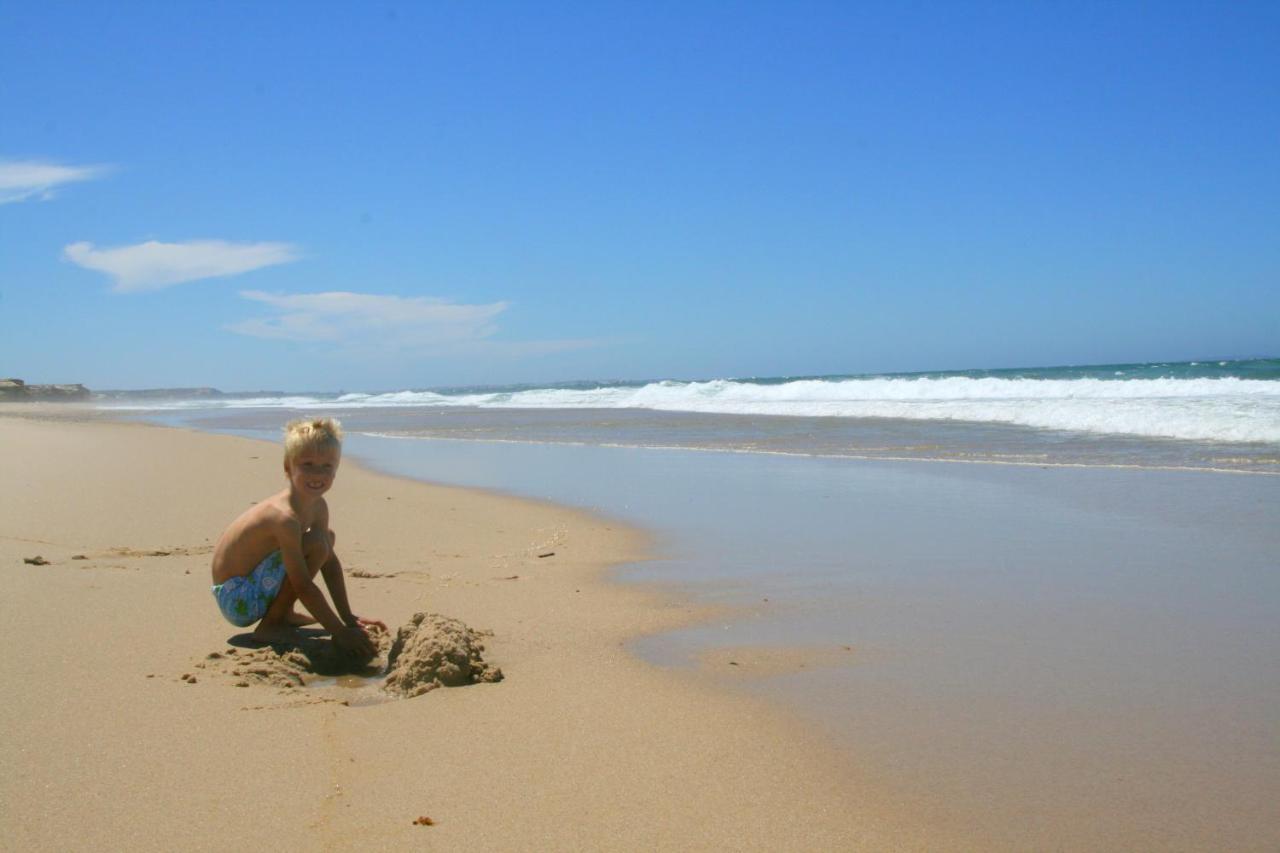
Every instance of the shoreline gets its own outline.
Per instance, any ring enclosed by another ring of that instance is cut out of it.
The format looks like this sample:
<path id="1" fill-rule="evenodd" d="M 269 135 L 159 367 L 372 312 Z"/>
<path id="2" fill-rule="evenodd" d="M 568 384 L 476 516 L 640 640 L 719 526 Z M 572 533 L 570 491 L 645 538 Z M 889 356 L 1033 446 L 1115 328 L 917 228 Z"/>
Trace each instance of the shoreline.
<path id="1" fill-rule="evenodd" d="M 515 849 L 542 847 L 807 849 L 950 846 L 852 768 L 832 758 L 824 741 L 777 708 L 648 664 L 625 649 L 637 637 L 694 623 L 703 612 L 661 590 L 608 580 L 609 567 L 644 558 L 642 534 L 579 511 L 518 498 L 372 473 L 348 462 L 334 490 L 334 524 L 348 572 L 370 565 L 405 577 L 350 582 L 354 606 L 395 625 L 416 609 L 438 610 L 493 632 L 488 655 L 507 672 L 508 681 L 357 709 L 280 697 L 265 688 L 239 689 L 209 678 L 190 685 L 179 677 L 234 632 L 208 600 L 204 548 L 236 508 L 274 486 L 278 449 L 255 441 L 94 417 L 51 417 L 43 412 L 0 414 L 8 482 L 0 492 L 0 577 L 21 615 L 7 622 L 5 640 L 39 650 L 4 667 L 24 698 L 5 710 L 9 838 L 29 849 L 102 845 L 223 847 L 253 842 L 256 820 L 228 823 L 221 807 L 250 800 L 286 828 L 284 847 L 402 846 L 428 837 L 445 845 Z M 278 762 L 237 762 L 218 743 L 257 744 L 274 711 L 290 715 Z M 456 512 L 448 529 L 432 532 L 433 557 L 419 570 L 423 509 L 445 513 Z M 525 547 L 539 535 L 561 536 L 554 574 Z M 54 566 L 28 567 L 19 560 L 38 542 Z M 419 813 L 437 820 L 429 831 L 411 824 Z M 132 603 L 143 593 L 158 620 Z M 93 551 L 91 559 L 70 563 L 71 551 Z M 116 743 L 93 754 L 84 745 Z M 522 581 L 503 580 L 514 565 Z"/>
<path id="2" fill-rule="evenodd" d="M 909 466 L 888 462 L 794 460 L 776 456 L 630 452 L 613 448 L 383 441 L 362 437 L 352 445 L 379 470 L 530 495 L 613 513 L 661 533 L 670 559 L 620 570 L 626 582 L 666 581 L 685 598 L 729 607 L 723 618 L 637 640 L 632 649 L 647 660 L 769 700 L 830 735 L 853 765 L 909 796 L 921 820 L 983 836 L 985 849 L 1130 846 L 1194 847 L 1222 839 L 1247 850 L 1274 836 L 1263 805 L 1278 788 L 1265 731 L 1275 731 L 1273 682 L 1263 660 L 1277 652 L 1266 614 L 1279 601 L 1270 567 L 1276 537 L 1266 523 L 1277 481 L 1264 478 L 1206 478 L 1179 471 L 968 466 Z"/>
<path id="3" fill-rule="evenodd" d="M 361 431 L 357 434 L 379 439 L 398 440 L 450 441 L 500 444 L 537 445 L 546 444 L 646 451 L 732 454 L 752 456 L 774 456 L 788 458 L 847 460 L 872 462 L 943 463 L 1017 467 L 1149 471 L 1162 471 L 1269 476 L 1280 476 L 1280 471 L 1221 468 L 1206 466 L 1151 465 L 1002 460 L 998 459 L 967 459 L 943 457 L 878 456 L 866 454 L 811 453 L 726 447 L 708 447 L 672 445 L 574 442 L 469 437 L 465 438 L 433 435 L 411 435 Z"/>

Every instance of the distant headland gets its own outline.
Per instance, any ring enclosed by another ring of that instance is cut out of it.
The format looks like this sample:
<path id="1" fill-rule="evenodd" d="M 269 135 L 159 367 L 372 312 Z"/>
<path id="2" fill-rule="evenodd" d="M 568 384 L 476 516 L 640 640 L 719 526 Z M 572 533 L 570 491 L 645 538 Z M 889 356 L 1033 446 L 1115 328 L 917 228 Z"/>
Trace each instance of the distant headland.
<path id="1" fill-rule="evenodd" d="M 18 378 L 0 378 L 0 402 L 48 401 L 59 402 L 71 402 L 93 400 L 119 400 L 123 399 L 170 400 L 212 399 L 242 396 L 283 396 L 283 392 L 254 392 L 242 395 L 225 393 L 217 389 L 208 387 L 147 389 L 133 390 L 92 390 L 82 384 L 28 384 Z"/>
<path id="2" fill-rule="evenodd" d="M 0 378 L 0 401 L 7 402 L 36 401 L 80 401 L 90 399 L 91 391 L 82 384 L 46 384 L 28 385 L 23 380 L 14 378 Z"/>
<path id="3" fill-rule="evenodd" d="M 56 386 L 30 386 L 21 379 L 0 379 L 0 402 L 83 402 L 97 400 L 120 400 L 125 401 L 148 400 L 246 400 L 259 397 L 288 397 L 289 393 L 282 391 L 221 391 L 217 388 L 146 388 L 106 389 L 88 388 L 79 383 Z"/>

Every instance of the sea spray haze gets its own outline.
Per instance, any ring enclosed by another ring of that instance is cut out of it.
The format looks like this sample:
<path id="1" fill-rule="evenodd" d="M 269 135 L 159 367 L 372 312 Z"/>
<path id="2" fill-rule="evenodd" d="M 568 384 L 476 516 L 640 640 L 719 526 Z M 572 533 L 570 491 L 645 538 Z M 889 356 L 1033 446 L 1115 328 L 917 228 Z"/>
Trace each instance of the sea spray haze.
<path id="1" fill-rule="evenodd" d="M 1280 472 L 1280 359 L 1245 360 L 873 375 L 636 382 L 580 382 L 549 385 L 350 393 L 249 395 L 159 401 L 103 400 L 104 406 L 213 413 L 224 426 L 255 428 L 274 422 L 283 410 L 342 410 L 351 427 L 368 432 L 422 437 L 567 442 L 828 455 L 925 458 L 1053 464 L 1118 464 L 1163 467 L 1206 467 Z"/>

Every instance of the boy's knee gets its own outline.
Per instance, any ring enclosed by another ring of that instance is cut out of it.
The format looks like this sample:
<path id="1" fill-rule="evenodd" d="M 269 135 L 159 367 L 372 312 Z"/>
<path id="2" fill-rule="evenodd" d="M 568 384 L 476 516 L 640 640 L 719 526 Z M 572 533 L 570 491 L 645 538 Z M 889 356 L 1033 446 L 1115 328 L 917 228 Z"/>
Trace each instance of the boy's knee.
<path id="1" fill-rule="evenodd" d="M 303 538 L 303 550 L 308 563 L 314 566 L 322 565 L 329 557 L 332 551 L 334 539 L 331 531 L 327 532 L 316 531 L 305 534 Z"/>

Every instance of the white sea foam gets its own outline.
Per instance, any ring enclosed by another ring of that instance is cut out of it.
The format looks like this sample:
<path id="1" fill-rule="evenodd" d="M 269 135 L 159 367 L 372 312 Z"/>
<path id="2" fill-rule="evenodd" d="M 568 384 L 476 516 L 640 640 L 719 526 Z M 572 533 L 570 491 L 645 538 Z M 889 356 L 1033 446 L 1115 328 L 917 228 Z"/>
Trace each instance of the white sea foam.
<path id="1" fill-rule="evenodd" d="M 539 409 L 632 408 L 677 412 L 983 422 L 1086 432 L 1217 441 L 1280 443 L 1280 381 L 1231 378 L 1102 380 L 1098 379 L 914 378 L 881 378 L 832 380 L 812 379 L 769 384 L 727 380 L 696 382 L 663 381 L 640 386 L 616 386 L 591 389 L 546 388 L 497 393 L 446 394 L 409 391 L 380 394 L 346 394 L 334 399 L 291 397 L 196 401 L 150 406 L 146 408 L 294 408 L 355 409 L 381 407 L 458 407 Z"/>

